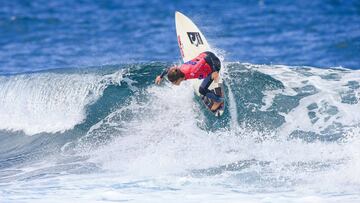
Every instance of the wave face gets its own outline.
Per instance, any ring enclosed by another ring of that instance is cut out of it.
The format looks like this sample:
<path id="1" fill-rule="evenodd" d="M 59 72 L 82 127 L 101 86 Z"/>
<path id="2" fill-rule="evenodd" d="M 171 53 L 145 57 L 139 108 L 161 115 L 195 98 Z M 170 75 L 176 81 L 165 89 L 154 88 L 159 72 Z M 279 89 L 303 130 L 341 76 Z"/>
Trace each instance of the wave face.
<path id="1" fill-rule="evenodd" d="M 115 83 L 121 80 L 121 73 L 116 73 L 104 76 L 90 73 L 86 74 L 45 73 L 36 73 L 25 75 L 18 75 L 7 77 L 2 77 L 0 83 L 1 87 L 0 97 L 2 98 L 0 112 L 2 115 L 0 122 L 0 129 L 11 130 L 23 130 L 26 134 L 31 135 L 43 132 L 52 133 L 59 131 L 64 131 L 72 128 L 77 124 L 83 121 L 85 117 L 85 107 L 100 98 L 103 92 L 108 85 Z"/>
<path id="2" fill-rule="evenodd" d="M 261 201 L 268 197 L 270 201 L 288 202 L 303 198 L 307 201 L 338 201 L 337 197 L 350 201 L 360 200 L 360 178 L 358 174 L 360 159 L 359 127 L 360 123 L 360 71 L 341 69 L 319 69 L 308 67 L 273 66 L 238 63 L 227 63 L 223 73 L 227 108 L 220 120 L 212 116 L 194 95 L 189 81 L 178 87 L 165 82 L 160 86 L 153 85 L 155 76 L 170 64 L 150 63 L 110 66 L 99 68 L 55 70 L 12 75 L 0 76 L 0 193 L 5 201 L 14 202 L 24 199 L 28 201 L 53 200 L 59 192 L 64 195 L 62 201 L 70 201 L 75 198 L 74 194 L 87 194 L 92 201 L 148 200 L 150 192 L 152 200 L 177 200 L 176 195 L 196 195 L 191 201 L 199 201 L 211 198 L 222 200 L 215 192 L 226 195 L 229 201 L 237 199 Z M 10 192 L 21 189 L 21 194 Z M 248 197 L 251 192 L 256 197 Z"/>

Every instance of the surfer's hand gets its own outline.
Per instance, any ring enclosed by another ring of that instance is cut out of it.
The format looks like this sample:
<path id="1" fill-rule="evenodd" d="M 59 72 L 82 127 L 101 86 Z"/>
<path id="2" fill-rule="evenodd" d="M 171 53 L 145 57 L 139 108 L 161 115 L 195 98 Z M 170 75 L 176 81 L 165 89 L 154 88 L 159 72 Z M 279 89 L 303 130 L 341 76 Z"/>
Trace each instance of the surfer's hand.
<path id="1" fill-rule="evenodd" d="M 159 76 L 157 76 L 155 80 L 155 84 L 159 85 L 161 82 L 162 78 Z"/>
<path id="2" fill-rule="evenodd" d="M 219 75 L 219 73 L 217 72 L 213 72 L 212 75 L 212 79 L 216 81 L 218 81 Z"/>

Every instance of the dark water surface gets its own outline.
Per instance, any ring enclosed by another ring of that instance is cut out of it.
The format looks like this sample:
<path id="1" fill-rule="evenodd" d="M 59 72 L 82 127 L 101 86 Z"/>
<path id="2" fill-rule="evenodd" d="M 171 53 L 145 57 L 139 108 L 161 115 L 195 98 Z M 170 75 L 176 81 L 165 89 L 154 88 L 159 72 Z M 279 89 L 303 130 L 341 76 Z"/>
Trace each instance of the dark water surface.
<path id="1" fill-rule="evenodd" d="M 48 0 L 26 1 L 0 1 L 0 73 L 6 73 L 30 71 L 54 68 L 94 66 L 108 64 L 130 63 L 140 61 L 175 61 L 179 59 L 179 54 L 175 35 L 174 12 L 177 10 L 192 18 L 208 38 L 212 46 L 226 51 L 226 60 L 264 64 L 305 65 L 324 68 L 340 66 L 347 68 L 356 69 L 360 68 L 360 1 L 331 0 L 319 1 L 210 1 L 161 1 L 157 0 L 143 1 L 96 1 L 84 0 L 78 1 L 66 0 L 62 1 Z"/>

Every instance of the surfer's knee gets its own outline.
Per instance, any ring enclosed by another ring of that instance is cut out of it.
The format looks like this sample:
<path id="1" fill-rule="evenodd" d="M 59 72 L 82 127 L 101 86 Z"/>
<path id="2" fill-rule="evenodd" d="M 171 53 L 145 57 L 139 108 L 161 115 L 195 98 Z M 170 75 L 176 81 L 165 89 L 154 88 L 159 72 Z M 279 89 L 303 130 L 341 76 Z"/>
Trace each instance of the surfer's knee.
<path id="1" fill-rule="evenodd" d="M 208 91 L 206 91 L 208 90 L 203 87 L 201 85 L 199 88 L 199 92 L 200 94 L 205 96 Z"/>

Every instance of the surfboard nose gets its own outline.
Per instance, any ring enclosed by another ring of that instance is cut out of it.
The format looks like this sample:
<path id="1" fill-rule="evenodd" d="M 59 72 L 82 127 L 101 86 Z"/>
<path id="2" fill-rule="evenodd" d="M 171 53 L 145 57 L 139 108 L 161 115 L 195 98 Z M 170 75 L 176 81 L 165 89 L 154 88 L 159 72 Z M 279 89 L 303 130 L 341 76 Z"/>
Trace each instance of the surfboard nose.
<path id="1" fill-rule="evenodd" d="M 184 17 L 189 18 L 187 17 L 182 13 L 178 11 L 176 11 L 175 14 L 175 19 L 176 19 L 180 17 Z"/>

